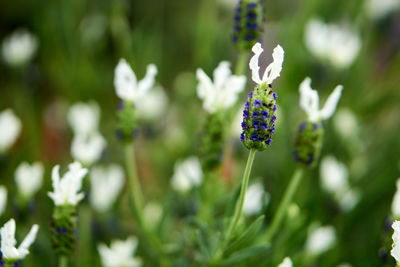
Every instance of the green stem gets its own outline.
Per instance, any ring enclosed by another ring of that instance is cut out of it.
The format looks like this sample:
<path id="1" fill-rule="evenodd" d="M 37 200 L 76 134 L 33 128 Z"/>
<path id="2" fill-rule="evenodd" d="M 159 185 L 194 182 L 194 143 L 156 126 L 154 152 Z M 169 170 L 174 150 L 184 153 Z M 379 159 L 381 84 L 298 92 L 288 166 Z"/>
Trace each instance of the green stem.
<path id="1" fill-rule="evenodd" d="M 238 203 L 236 205 L 234 213 L 227 230 L 223 237 L 222 245 L 220 246 L 215 255 L 213 262 L 217 262 L 222 255 L 225 248 L 241 217 L 243 206 L 248 184 L 254 158 L 257 150 L 251 148 L 248 158 L 246 166 L 243 177 Z"/>
<path id="2" fill-rule="evenodd" d="M 267 244 L 270 243 L 273 237 L 277 231 L 283 219 L 289 205 L 290 204 L 303 176 L 303 172 L 304 172 L 302 167 L 297 167 L 284 194 L 284 196 L 272 221 L 272 222 L 267 231 L 263 239 Z"/>
<path id="3" fill-rule="evenodd" d="M 246 51 L 242 52 L 240 52 L 238 58 L 235 69 L 235 75 L 244 75 L 246 71 L 246 69 L 248 58 L 248 52 Z"/>
<path id="4" fill-rule="evenodd" d="M 162 245 L 159 239 L 148 229 L 144 219 L 142 211 L 143 211 L 144 203 L 143 196 L 137 174 L 136 167 L 133 145 L 130 143 L 125 145 L 125 162 L 129 181 L 130 191 L 130 197 L 132 202 L 133 208 L 133 212 L 139 226 L 142 231 L 144 236 L 148 242 L 156 251 L 159 257 L 160 265 L 163 266 L 170 266 L 169 261 L 163 257 L 163 250 Z"/>
<path id="5" fill-rule="evenodd" d="M 68 258 L 65 256 L 60 256 L 59 259 L 59 267 L 67 267 L 68 265 Z"/>

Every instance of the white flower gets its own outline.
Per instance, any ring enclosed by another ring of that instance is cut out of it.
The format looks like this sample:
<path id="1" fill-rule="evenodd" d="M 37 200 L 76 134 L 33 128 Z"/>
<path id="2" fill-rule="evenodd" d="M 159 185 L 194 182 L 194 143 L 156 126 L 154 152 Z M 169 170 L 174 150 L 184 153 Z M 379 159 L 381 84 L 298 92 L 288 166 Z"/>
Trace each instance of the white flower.
<path id="1" fill-rule="evenodd" d="M 197 157 L 190 157 L 182 161 L 175 164 L 174 170 L 174 174 L 171 181 L 171 185 L 173 188 L 175 190 L 183 193 L 189 191 L 193 187 L 198 186 L 201 184 L 203 177 L 200 161 Z"/>
<path id="2" fill-rule="evenodd" d="M 135 107 L 138 113 L 138 116 L 147 120 L 154 120 L 159 118 L 164 115 L 168 105 L 168 98 L 163 88 L 161 87 L 157 87 L 150 90 L 142 97 L 135 102 Z"/>
<path id="3" fill-rule="evenodd" d="M 100 109 L 98 104 L 93 101 L 88 102 L 90 103 L 86 103 L 80 102 L 76 103 L 69 108 L 67 118 L 68 116 L 68 121 L 75 135 L 82 134 L 88 134 L 97 131 L 98 129 L 100 114 Z"/>
<path id="4" fill-rule="evenodd" d="M 33 225 L 30 231 L 18 248 L 16 248 L 16 242 L 15 235 L 16 225 L 14 219 L 10 219 L 0 230 L 1 236 L 1 247 L 0 249 L 5 260 L 10 261 L 15 261 L 20 260 L 25 258 L 29 253 L 28 249 L 34 241 L 36 237 L 39 227 L 37 224 Z"/>
<path id="5" fill-rule="evenodd" d="M 20 120 L 14 113 L 11 109 L 6 109 L 0 113 L 0 153 L 2 153 L 8 150 L 15 142 L 21 130 L 21 122 Z"/>
<path id="6" fill-rule="evenodd" d="M 374 19 L 378 19 L 384 17 L 388 14 L 400 8 L 400 1 L 398 0 L 368 0 L 365 2 L 366 6 L 365 7 L 368 14 Z"/>
<path id="7" fill-rule="evenodd" d="M 93 132 L 93 133 L 85 135 L 77 134 L 73 139 L 71 149 L 71 153 L 73 158 L 78 161 L 86 165 L 91 165 L 99 160 L 106 145 L 106 142 L 104 138 L 101 134 L 97 132 Z"/>
<path id="8" fill-rule="evenodd" d="M 3 214 L 6 208 L 7 200 L 7 188 L 4 186 L 0 186 L 0 217 Z"/>
<path id="9" fill-rule="evenodd" d="M 120 193 L 122 188 L 124 184 L 125 178 L 124 173 L 121 167 L 114 164 L 107 167 L 103 167 L 97 166 L 92 168 L 90 172 L 91 192 L 90 197 L 90 201 L 93 207 L 99 212 L 104 212 L 108 211 L 115 202 Z"/>
<path id="10" fill-rule="evenodd" d="M 267 193 L 264 191 L 264 187 L 262 183 L 260 181 L 249 186 L 246 192 L 244 202 L 243 209 L 243 213 L 247 215 L 252 215 L 257 214 L 261 211 L 264 206 L 265 202 L 264 200 L 266 195 L 268 197 Z"/>
<path id="11" fill-rule="evenodd" d="M 83 179 L 87 173 L 87 169 L 82 167 L 79 162 L 75 162 L 69 165 L 69 169 L 60 180 L 59 169 L 59 165 L 55 166 L 52 171 L 52 181 L 54 192 L 48 192 L 49 197 L 52 198 L 56 206 L 71 205 L 75 206 L 79 201 L 83 199 L 85 193 L 78 193 L 81 189 Z"/>
<path id="12" fill-rule="evenodd" d="M 143 97 L 149 90 L 153 86 L 154 82 L 155 75 L 157 74 L 157 69 L 155 65 L 151 64 L 147 66 L 147 70 L 144 79 L 138 82 L 137 81 L 135 74 L 125 59 L 120 59 L 120 60 L 115 70 L 114 84 L 116 91 L 117 96 L 122 100 L 127 101 L 134 102 L 138 99 Z"/>
<path id="13" fill-rule="evenodd" d="M 44 168 L 42 163 L 38 162 L 30 164 L 26 162 L 22 162 L 17 168 L 15 172 L 15 180 L 19 191 L 27 200 L 31 199 L 36 192 L 41 188 L 43 181 Z"/>
<path id="14" fill-rule="evenodd" d="M 400 264 L 400 225 L 400 221 L 395 220 L 392 225 L 392 227 L 394 230 L 394 232 L 392 236 L 393 242 L 392 247 L 391 254 L 395 259 L 398 265 L 399 264 Z"/>
<path id="15" fill-rule="evenodd" d="M 347 212 L 351 211 L 358 203 L 361 197 L 361 192 L 357 189 L 348 189 L 348 190 L 341 194 L 336 196 L 336 200 L 339 204 L 340 207 L 342 211 Z"/>
<path id="16" fill-rule="evenodd" d="M 38 42 L 37 37 L 32 34 L 25 29 L 18 29 L 9 36 L 3 40 L 2 49 L 2 55 L 6 63 L 12 66 L 19 66 L 24 64 L 28 62 L 32 58 L 36 51 L 38 46 Z"/>
<path id="17" fill-rule="evenodd" d="M 206 111 L 210 113 L 214 113 L 219 110 L 228 108 L 232 106 L 237 100 L 239 93 L 243 91 L 246 81 L 246 77 L 242 75 L 243 76 L 238 76 L 232 75 L 230 68 L 230 63 L 226 61 L 222 61 L 214 71 L 213 76 L 214 82 L 207 76 L 201 68 L 197 69 L 196 74 L 199 83 L 197 87 L 197 93 L 199 98 L 203 100 L 203 107 Z"/>
<path id="18" fill-rule="evenodd" d="M 273 62 L 268 65 L 261 79 L 259 73 L 259 58 L 263 50 L 260 43 L 256 43 L 252 48 L 254 54 L 249 62 L 249 66 L 252 72 L 252 79 L 255 83 L 260 84 L 264 83 L 271 84 L 276 78 L 280 76 L 280 73 L 282 69 L 282 65 L 284 58 L 284 51 L 280 45 L 278 45 L 274 48 L 272 56 L 273 56 Z"/>
<path id="19" fill-rule="evenodd" d="M 399 177 L 396 183 L 396 187 L 397 189 L 393 199 L 391 210 L 392 212 L 392 216 L 396 219 L 400 219 L 400 179 Z"/>
<path id="20" fill-rule="evenodd" d="M 324 189 L 325 190 L 330 193 L 344 192 L 349 186 L 348 183 L 348 172 L 347 167 L 343 163 L 339 162 L 332 156 L 326 156 L 321 160 L 320 171 L 321 184 Z"/>
<path id="21" fill-rule="evenodd" d="M 292 267 L 293 265 L 293 264 L 290 258 L 288 257 L 284 258 L 284 259 L 282 263 L 277 266 L 279 267 Z"/>
<path id="22" fill-rule="evenodd" d="M 319 255 L 330 249 L 334 244 L 336 241 L 336 235 L 335 230 L 333 226 L 325 226 L 323 227 L 319 227 L 310 231 L 306 243 L 306 248 L 307 252 L 313 255 Z"/>
<path id="23" fill-rule="evenodd" d="M 328 98 L 323 108 L 319 111 L 319 100 L 318 91 L 311 89 L 311 79 L 307 76 L 304 81 L 300 84 L 299 88 L 300 94 L 300 105 L 302 109 L 306 112 L 308 116 L 308 120 L 311 122 L 317 122 L 321 120 L 325 120 L 331 117 L 335 110 L 343 89 L 343 86 L 339 85 L 335 88 Z"/>
<path id="24" fill-rule="evenodd" d="M 352 63 L 359 52 L 361 45 L 361 40 L 357 33 L 350 30 L 348 26 L 341 26 L 334 24 L 326 24 L 319 20 L 315 19 L 311 19 L 306 26 L 305 39 L 305 43 L 308 49 L 315 57 L 328 62 L 332 65 L 338 68 L 346 68 Z"/>
<path id="25" fill-rule="evenodd" d="M 344 138 L 355 137 L 358 135 L 359 129 L 357 119 L 355 115 L 351 110 L 342 108 L 337 111 L 335 116 L 334 117 L 334 125 L 337 132 Z"/>
<path id="26" fill-rule="evenodd" d="M 138 244 L 137 238 L 131 235 L 126 241 L 118 240 L 113 240 L 109 248 L 104 244 L 98 244 L 98 250 L 101 257 L 101 262 L 104 267 L 137 267 L 142 265 L 142 262 L 140 258 L 134 257 L 134 254 Z"/>

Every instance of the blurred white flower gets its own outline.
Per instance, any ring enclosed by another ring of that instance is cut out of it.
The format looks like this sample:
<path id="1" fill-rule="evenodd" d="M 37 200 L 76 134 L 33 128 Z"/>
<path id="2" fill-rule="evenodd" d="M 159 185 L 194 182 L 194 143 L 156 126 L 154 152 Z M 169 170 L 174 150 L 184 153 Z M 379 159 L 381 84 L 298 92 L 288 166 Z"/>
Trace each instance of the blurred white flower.
<path id="1" fill-rule="evenodd" d="M 36 36 L 29 32 L 25 29 L 18 29 L 9 36 L 4 39 L 2 45 L 2 55 L 6 63 L 14 67 L 20 66 L 27 63 L 35 54 L 38 47 L 38 40 Z"/>
<path id="2" fill-rule="evenodd" d="M 352 265 L 346 262 L 340 264 L 336 267 L 352 267 Z"/>
<path id="3" fill-rule="evenodd" d="M 30 200 L 37 191 L 41 188 L 43 181 L 44 168 L 42 163 L 38 162 L 30 164 L 26 162 L 22 162 L 17 168 L 15 172 L 15 180 L 19 191 L 26 200 Z"/>
<path id="4" fill-rule="evenodd" d="M 0 249 L 2 253 L 3 259 L 4 260 L 12 262 L 23 259 L 29 254 L 28 250 L 31 245 L 35 240 L 39 227 L 37 224 L 33 225 L 30 231 L 18 248 L 16 248 L 16 242 L 15 235 L 16 225 L 14 219 L 10 219 L 0 230 L 1 236 L 1 247 Z"/>
<path id="5" fill-rule="evenodd" d="M 396 183 L 396 187 L 397 189 L 394 196 L 391 209 L 392 215 L 395 219 L 400 219 L 400 179 L 399 177 Z"/>
<path id="6" fill-rule="evenodd" d="M 236 0 L 218 0 L 218 3 L 224 8 L 231 10 L 235 7 L 236 7 L 238 1 Z"/>
<path id="7" fill-rule="evenodd" d="M 135 74 L 125 59 L 120 59 L 118 64 L 115 70 L 114 84 L 116 91 L 117 96 L 122 100 L 126 101 L 135 102 L 139 99 L 142 99 L 154 84 L 155 75 L 157 74 L 157 67 L 153 64 L 148 65 L 145 77 L 141 81 L 137 82 L 136 76 Z"/>
<path id="8" fill-rule="evenodd" d="M 334 24 L 326 24 L 317 19 L 312 19 L 306 24 L 305 35 L 305 43 L 308 50 L 316 57 L 329 63 L 338 68 L 346 68 L 352 63 L 359 52 L 361 47 L 361 41 L 359 35 L 355 32 L 351 30 L 349 26 L 341 26 Z"/>
<path id="9" fill-rule="evenodd" d="M 207 112 L 211 113 L 215 113 L 216 111 L 226 109 L 232 106 L 237 100 L 239 93 L 243 91 L 246 82 L 246 78 L 244 75 L 240 76 L 232 75 L 230 68 L 230 63 L 226 61 L 222 61 L 214 71 L 213 76 L 214 82 L 207 76 L 201 68 L 197 69 L 196 74 L 199 83 L 197 87 L 197 93 L 199 98 L 203 100 L 203 107 Z"/>
<path id="10" fill-rule="evenodd" d="M 150 202 L 145 206 L 144 210 L 144 214 L 145 222 L 149 228 L 150 229 L 154 229 L 159 225 L 162 215 L 162 207 L 159 203 L 155 202 Z"/>
<path id="11" fill-rule="evenodd" d="M 134 257 L 134 254 L 138 244 L 137 238 L 131 235 L 126 241 L 118 240 L 113 240 L 111 243 L 110 248 L 103 244 L 98 244 L 98 250 L 101 257 L 101 262 L 104 267 L 138 267 L 142 265 L 142 262 L 140 258 Z"/>
<path id="12" fill-rule="evenodd" d="M 86 166 L 91 165 L 99 160 L 106 145 L 106 141 L 100 133 L 96 132 L 91 133 L 86 135 L 77 134 L 73 139 L 71 149 L 71 154 L 74 159 L 86 165 Z"/>
<path id="13" fill-rule="evenodd" d="M 378 19 L 384 17 L 390 13 L 400 8 L 400 1 L 398 0 L 367 0 L 365 3 L 365 7 L 368 14 L 368 15 L 374 19 Z"/>
<path id="14" fill-rule="evenodd" d="M 392 247 L 391 254 L 395 259 L 397 264 L 399 265 L 400 263 L 400 221 L 395 220 L 392 225 L 392 227 L 394 230 L 394 232 L 392 236 L 393 242 Z"/>
<path id="15" fill-rule="evenodd" d="M 238 139 L 243 130 L 242 131 L 241 123 L 243 120 L 243 110 L 239 109 L 235 116 L 231 126 L 231 132 L 234 139 Z"/>
<path id="16" fill-rule="evenodd" d="M 48 192 L 48 196 L 53 200 L 56 206 L 71 205 L 75 206 L 79 201 L 83 199 L 85 193 L 78 193 L 81 189 L 83 179 L 87 173 L 88 170 L 86 168 L 82 168 L 81 164 L 78 161 L 68 165 L 69 169 L 60 180 L 59 167 L 61 166 L 57 165 L 52 169 L 52 183 L 54 192 Z"/>
<path id="17" fill-rule="evenodd" d="M 21 130 L 22 125 L 20 120 L 14 113 L 11 109 L 6 109 L 0 113 L 0 154 L 3 153 L 9 149 L 15 142 Z"/>
<path id="18" fill-rule="evenodd" d="M 100 13 L 94 13 L 85 17 L 81 22 L 79 26 L 80 34 L 81 39 L 83 44 L 88 48 L 90 48 L 94 45 L 98 44 L 102 39 L 105 35 L 107 28 L 108 20 L 107 22 L 107 17 Z"/>
<path id="19" fill-rule="evenodd" d="M 248 188 L 246 192 L 243 207 L 243 213 L 247 215 L 252 215 L 260 213 L 262 209 L 269 199 L 269 195 L 264 191 L 264 187 L 262 182 L 258 182 L 257 183 L 251 184 Z"/>
<path id="20" fill-rule="evenodd" d="M 304 81 L 300 84 L 299 88 L 300 94 L 300 105 L 302 109 L 306 112 L 308 116 L 308 120 L 311 122 L 317 122 L 321 120 L 325 120 L 331 117 L 335 110 L 344 86 L 338 85 L 330 95 L 327 100 L 323 108 L 319 111 L 319 96 L 317 91 L 311 88 L 311 79 L 307 76 Z"/>
<path id="21" fill-rule="evenodd" d="M 336 234 L 335 230 L 333 226 L 325 226 L 323 227 L 319 227 L 315 229 L 313 229 L 309 232 L 307 241 L 306 242 L 306 251 L 311 254 L 316 256 L 321 254 L 333 247 L 333 246 L 336 241 Z"/>
<path id="22" fill-rule="evenodd" d="M 344 192 L 349 186 L 348 183 L 348 172 L 347 167 L 343 163 L 339 162 L 332 156 L 326 156 L 321 160 L 320 171 L 321 184 L 324 190 L 330 193 Z"/>
<path id="23" fill-rule="evenodd" d="M 88 133 L 96 132 L 98 129 L 100 114 L 100 109 L 98 104 L 94 101 L 91 101 L 87 103 L 80 102 L 76 103 L 69 108 L 67 118 L 68 116 L 68 121 L 75 135 L 90 134 Z"/>
<path id="24" fill-rule="evenodd" d="M 3 214 L 6 208 L 7 202 L 7 189 L 6 187 L 1 185 L 0 188 L 0 217 Z"/>
<path id="25" fill-rule="evenodd" d="M 161 87 L 156 87 L 148 91 L 145 96 L 142 97 L 135 102 L 135 107 L 140 117 L 149 120 L 156 120 L 164 115 L 168 105 L 168 98 L 163 88 Z"/>
<path id="26" fill-rule="evenodd" d="M 176 163 L 174 169 L 174 174 L 171 181 L 171 185 L 174 190 L 184 193 L 188 191 L 192 188 L 200 185 L 202 181 L 203 177 L 203 173 L 201 167 L 200 160 L 196 157 L 190 157 L 182 161 Z"/>
<path id="27" fill-rule="evenodd" d="M 115 202 L 119 195 L 124 184 L 125 178 L 123 170 L 119 165 L 113 164 L 111 166 L 105 167 L 96 166 L 91 169 L 90 174 L 91 189 L 90 200 L 91 205 L 99 212 L 105 212 L 109 210 Z"/>
<path id="28" fill-rule="evenodd" d="M 254 54 L 250 60 L 249 65 L 252 72 L 252 79 L 255 83 L 260 84 L 264 83 L 271 84 L 276 78 L 280 76 L 281 71 L 284 58 L 284 51 L 280 45 L 278 45 L 274 48 L 272 56 L 273 56 L 273 63 L 269 64 L 263 74 L 260 78 L 259 69 L 260 69 L 259 64 L 259 58 L 263 50 L 260 43 L 256 43 L 252 48 Z"/>
<path id="29" fill-rule="evenodd" d="M 293 265 L 293 264 L 290 258 L 288 257 L 284 258 L 284 259 L 282 263 L 277 266 L 279 267 L 292 267 Z"/>
<path id="30" fill-rule="evenodd" d="M 352 111 L 348 109 L 342 108 L 337 111 L 336 114 L 333 119 L 333 122 L 336 130 L 342 137 L 346 138 L 355 137 L 358 135 L 359 129 L 357 119 L 355 115 Z"/>
<path id="31" fill-rule="evenodd" d="M 361 192 L 357 189 L 346 189 L 348 190 L 343 193 L 344 194 L 336 195 L 336 200 L 339 204 L 340 207 L 342 211 L 347 212 L 349 212 L 357 205 L 361 198 Z"/>

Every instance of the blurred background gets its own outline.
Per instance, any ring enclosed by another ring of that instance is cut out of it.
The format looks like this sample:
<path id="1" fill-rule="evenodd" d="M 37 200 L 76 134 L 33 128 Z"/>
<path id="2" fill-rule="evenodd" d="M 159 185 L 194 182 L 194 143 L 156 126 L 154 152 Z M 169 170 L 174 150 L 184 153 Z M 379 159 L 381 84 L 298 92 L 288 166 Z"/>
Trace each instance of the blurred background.
<path id="1" fill-rule="evenodd" d="M 163 93 L 155 103 L 149 102 L 145 114 L 156 110 L 155 115 L 142 119 L 135 144 L 139 173 L 147 200 L 162 202 L 167 198 L 170 212 L 174 213 L 173 198 L 169 189 L 175 161 L 198 153 L 200 133 L 206 116 L 196 92 L 196 69 L 201 68 L 210 76 L 221 60 L 229 60 L 234 68 L 238 55 L 232 40 L 235 0 L 213 0 L 81 1 L 18 0 L 0 2 L 0 40 L 3 44 L 0 65 L 0 111 L 11 108 L 22 122 L 21 134 L 9 151 L 0 158 L 1 184 L 8 188 L 8 205 L 1 219 L 1 225 L 11 217 L 16 218 L 18 231 L 22 238 L 34 222 L 42 226 L 39 236 L 23 266 L 54 266 L 55 260 L 50 248 L 48 224 L 53 204 L 45 193 L 51 190 L 50 170 L 57 163 L 65 168 L 72 160 L 70 149 L 73 133 L 67 122 L 68 107 L 77 102 L 97 101 L 101 109 L 99 129 L 108 142 L 102 156 L 100 163 L 123 163 L 121 146 L 115 134 L 118 101 L 113 84 L 114 69 L 121 57 L 128 61 L 140 80 L 144 76 L 147 64 L 154 63 L 158 68 L 157 85 Z M 391 217 L 391 205 L 400 168 L 400 1 L 347 0 L 329 1 L 305 0 L 265 1 L 265 22 L 263 34 L 264 64 L 270 64 L 272 48 L 279 44 L 285 49 L 285 59 L 281 76 L 273 85 L 278 95 L 278 126 L 271 149 L 256 155 L 252 176 L 262 181 L 271 199 L 265 210 L 267 220 L 271 219 L 294 169 L 292 152 L 297 128 L 307 115 L 300 109 L 298 87 L 306 76 L 312 79 L 312 87 L 319 91 L 321 107 L 336 84 L 343 84 L 344 90 L 335 115 L 327 122 L 321 158 L 331 155 L 346 166 L 349 186 L 358 192 L 349 208 L 342 196 L 334 197 L 322 186 L 320 165 L 308 172 L 295 198 L 294 215 L 295 225 L 279 235 L 276 248 L 265 257 L 276 265 L 285 255 L 306 266 L 337 266 L 345 262 L 355 266 L 394 266 L 394 261 L 390 256 L 392 230 L 387 225 Z M 90 228 L 94 235 L 88 249 L 78 251 L 74 263 L 81 266 L 90 259 L 97 266 L 99 262 L 95 244 L 135 233 L 136 229 L 130 218 L 126 197 L 122 196 L 118 209 L 91 220 Z M 26 212 L 18 206 L 14 178 L 15 169 L 21 161 L 42 161 L 45 167 L 44 184 Z M 322 256 L 308 260 L 302 258 L 308 226 L 315 222 L 336 227 L 336 244 Z M 248 153 L 233 133 L 234 155 L 229 167 L 233 181 L 224 185 L 229 190 L 239 183 Z M 6 44 L 12 34 L 21 30 L 32 33 L 34 40 L 20 49 L 29 55 L 11 55 Z M 329 24 L 337 26 L 329 28 L 343 33 L 313 33 Z M 247 93 L 254 88 L 248 69 Z M 239 100 L 241 106 L 245 99 L 244 94 Z M 86 240 L 81 237 L 78 246 Z"/>

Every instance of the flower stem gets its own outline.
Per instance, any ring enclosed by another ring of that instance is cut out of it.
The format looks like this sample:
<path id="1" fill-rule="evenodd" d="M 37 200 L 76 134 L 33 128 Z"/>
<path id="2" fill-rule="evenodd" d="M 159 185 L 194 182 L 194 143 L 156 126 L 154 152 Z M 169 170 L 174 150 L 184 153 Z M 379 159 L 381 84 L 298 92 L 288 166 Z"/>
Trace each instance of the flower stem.
<path id="1" fill-rule="evenodd" d="M 267 243 L 267 244 L 270 243 L 273 237 L 276 233 L 283 219 L 289 205 L 290 204 L 297 189 L 303 176 L 304 171 L 302 167 L 297 167 L 294 172 L 292 177 L 286 190 L 284 194 L 284 196 L 272 221 L 272 222 L 264 236 L 263 241 Z"/>
<path id="2" fill-rule="evenodd" d="M 242 212 L 245 196 L 247 189 L 249 179 L 256 151 L 255 149 L 251 149 L 249 154 L 244 173 L 242 180 L 242 183 L 239 198 L 235 208 L 234 214 L 231 220 L 227 230 L 223 237 L 222 244 L 217 251 L 214 257 L 213 262 L 217 262 L 222 255 L 225 247 L 229 241 L 232 234 L 240 219 Z"/>
<path id="3" fill-rule="evenodd" d="M 246 67 L 248 59 L 248 52 L 244 51 L 245 52 L 240 52 L 238 58 L 235 69 L 235 75 L 244 75 L 246 70 Z"/>
<path id="4" fill-rule="evenodd" d="M 59 259 L 59 267 L 67 267 L 68 265 L 68 258 L 65 256 L 60 256 Z"/>
<path id="5" fill-rule="evenodd" d="M 144 236 L 149 244 L 155 249 L 159 258 L 160 266 L 170 266 L 168 259 L 162 257 L 164 256 L 162 245 L 160 241 L 156 235 L 148 229 L 143 217 L 143 212 L 144 202 L 140 184 L 138 178 L 136 169 L 136 165 L 133 146 L 132 144 L 126 144 L 124 148 L 125 150 L 125 162 L 129 181 L 130 191 L 130 198 L 132 202 L 133 212 L 139 226 L 142 231 Z"/>

